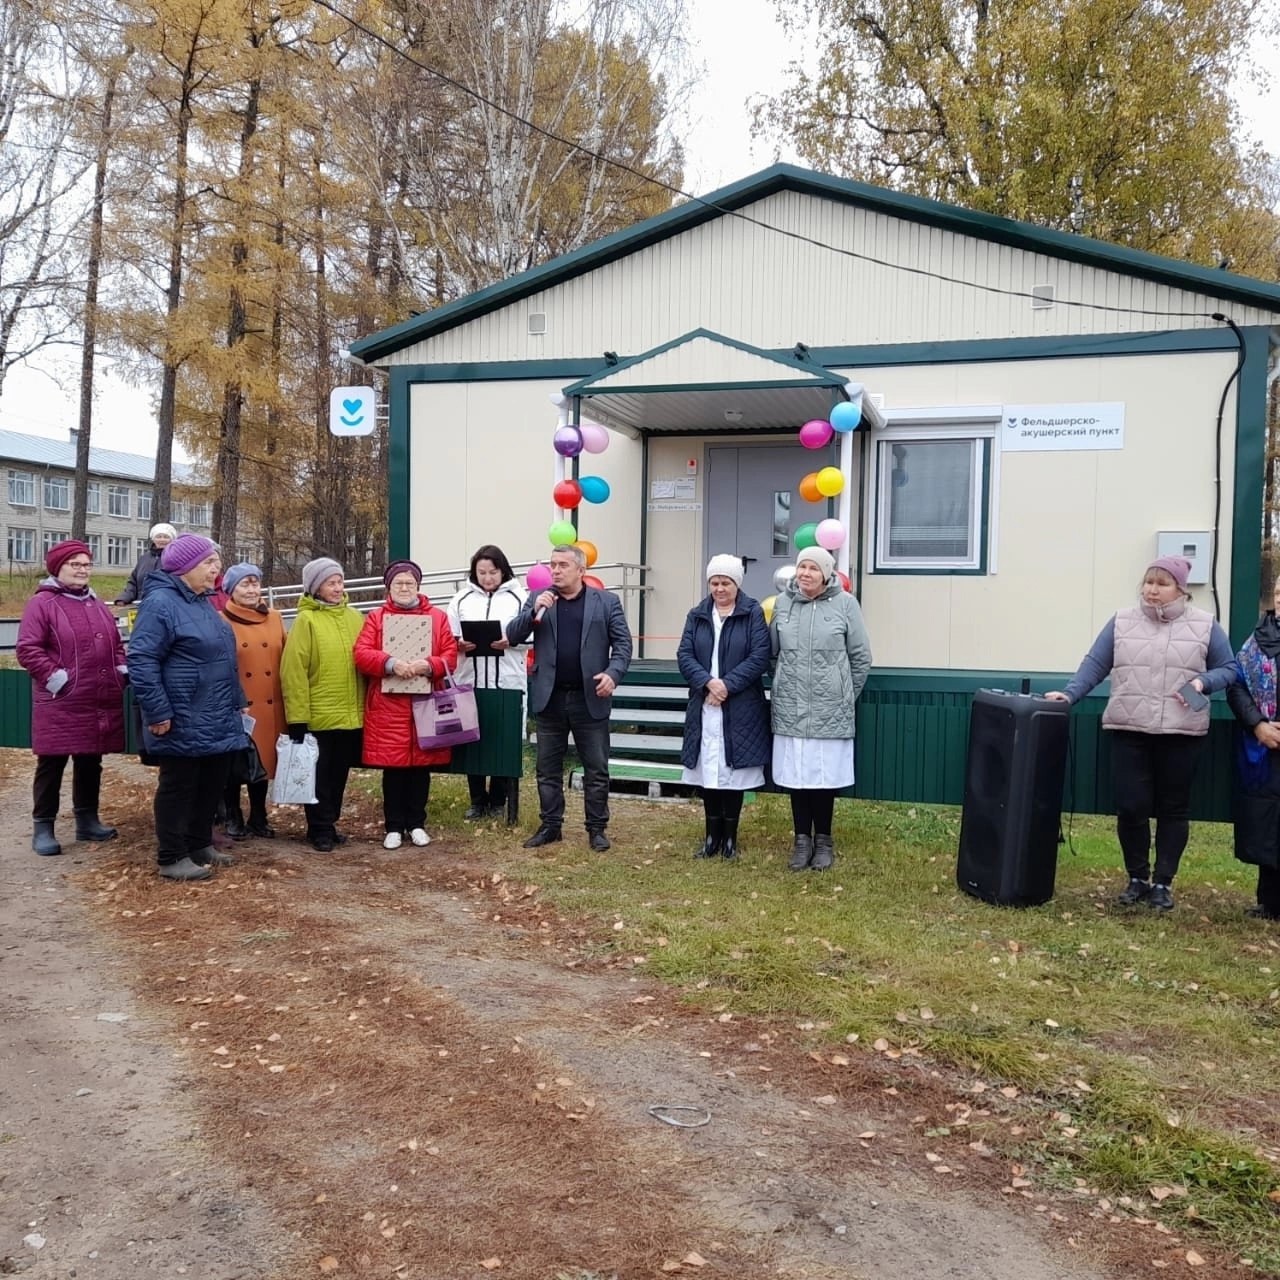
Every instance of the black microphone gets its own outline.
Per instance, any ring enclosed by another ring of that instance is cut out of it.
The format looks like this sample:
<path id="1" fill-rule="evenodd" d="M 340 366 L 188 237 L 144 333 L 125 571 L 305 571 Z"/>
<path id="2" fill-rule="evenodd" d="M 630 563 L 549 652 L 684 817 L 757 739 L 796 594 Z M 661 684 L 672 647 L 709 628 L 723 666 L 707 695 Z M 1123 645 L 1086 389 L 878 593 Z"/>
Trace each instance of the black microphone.
<path id="1" fill-rule="evenodd" d="M 534 619 L 535 623 L 540 623 L 547 611 L 548 606 L 539 607 L 535 612 Z M 549 589 L 558 597 L 558 592 L 553 588 Z"/>

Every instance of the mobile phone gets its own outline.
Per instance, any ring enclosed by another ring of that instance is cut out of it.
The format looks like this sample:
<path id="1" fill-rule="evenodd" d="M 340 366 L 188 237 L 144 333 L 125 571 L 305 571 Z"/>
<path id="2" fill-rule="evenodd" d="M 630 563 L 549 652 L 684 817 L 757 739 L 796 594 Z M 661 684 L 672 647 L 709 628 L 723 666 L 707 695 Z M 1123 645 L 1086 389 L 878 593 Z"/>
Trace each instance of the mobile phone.
<path id="1" fill-rule="evenodd" d="M 1191 710 L 1202 710 L 1209 706 L 1209 697 L 1199 691 L 1192 682 L 1188 682 L 1177 691 Z"/>

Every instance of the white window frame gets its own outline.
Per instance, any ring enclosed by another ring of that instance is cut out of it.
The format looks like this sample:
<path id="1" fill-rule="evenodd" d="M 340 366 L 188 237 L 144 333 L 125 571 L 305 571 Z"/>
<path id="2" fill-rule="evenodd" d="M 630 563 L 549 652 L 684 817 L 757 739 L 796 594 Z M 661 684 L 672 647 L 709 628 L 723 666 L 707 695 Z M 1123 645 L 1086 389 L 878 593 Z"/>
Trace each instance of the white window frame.
<path id="1" fill-rule="evenodd" d="M 109 484 L 107 490 L 107 510 L 110 517 L 118 519 L 131 519 L 132 503 L 132 491 L 129 485 Z M 122 496 L 126 510 L 121 511 L 113 510 L 114 500 Z"/>
<path id="2" fill-rule="evenodd" d="M 48 552 L 52 546 L 60 542 L 70 539 L 70 531 L 59 531 L 46 529 L 42 531 L 42 554 L 47 556 Z"/>
<path id="3" fill-rule="evenodd" d="M 177 526 L 185 526 L 189 524 L 188 511 L 188 501 L 184 499 L 174 499 L 171 504 L 171 523 Z"/>
<path id="4" fill-rule="evenodd" d="M 42 505 L 45 510 L 56 511 L 71 511 L 71 482 L 69 477 L 47 474 L 42 477 Z M 55 497 L 59 495 L 65 500 L 60 504 L 50 501 L 51 491 Z"/>
<path id="5" fill-rule="evenodd" d="M 987 405 L 884 410 L 886 427 L 870 433 L 871 454 L 863 497 L 874 518 L 867 543 L 864 570 L 867 574 L 960 574 L 994 576 L 997 572 L 1000 454 L 998 439 L 1002 407 Z M 921 557 L 889 559 L 882 551 L 889 543 L 889 489 L 891 468 L 883 465 L 884 450 L 893 443 L 926 443 L 945 440 L 969 440 L 977 443 L 973 451 L 973 501 L 970 514 L 973 554 L 966 558 Z M 982 540 L 984 511 L 986 516 L 986 556 L 984 572 Z M 984 451 L 990 464 L 984 469 Z"/>
<path id="6" fill-rule="evenodd" d="M 107 566 L 114 568 L 125 568 L 130 567 L 136 562 L 133 556 L 134 539 L 131 535 L 123 534 L 109 534 L 107 538 L 106 546 Z M 113 559 L 113 552 L 123 551 L 124 560 Z"/>
<path id="7" fill-rule="evenodd" d="M 101 515 L 102 484 L 97 481 L 89 481 L 86 485 L 86 515 Z"/>
<path id="8" fill-rule="evenodd" d="M 8 500 L 10 505 L 14 506 L 35 508 L 35 473 L 10 469 L 8 473 Z M 25 491 L 29 496 L 24 499 L 20 494 Z"/>
<path id="9" fill-rule="evenodd" d="M 211 524 L 211 512 L 209 503 L 192 501 L 189 505 L 189 525 L 194 528 L 209 528 Z"/>
<path id="10" fill-rule="evenodd" d="M 33 528 L 21 528 L 9 527 L 7 531 L 7 554 L 10 563 L 19 564 L 32 564 L 36 562 L 36 541 L 37 531 Z M 15 536 L 20 536 L 29 550 L 28 554 L 24 557 L 14 555 L 14 544 Z"/>
<path id="11" fill-rule="evenodd" d="M 96 566 L 100 563 L 101 559 L 102 543 L 102 535 L 97 533 L 86 533 L 85 541 L 90 548 L 91 558 Z"/>
<path id="12" fill-rule="evenodd" d="M 136 493 L 135 504 L 135 512 L 137 520 L 150 522 L 153 505 L 153 490 L 149 489 L 139 488 Z"/>

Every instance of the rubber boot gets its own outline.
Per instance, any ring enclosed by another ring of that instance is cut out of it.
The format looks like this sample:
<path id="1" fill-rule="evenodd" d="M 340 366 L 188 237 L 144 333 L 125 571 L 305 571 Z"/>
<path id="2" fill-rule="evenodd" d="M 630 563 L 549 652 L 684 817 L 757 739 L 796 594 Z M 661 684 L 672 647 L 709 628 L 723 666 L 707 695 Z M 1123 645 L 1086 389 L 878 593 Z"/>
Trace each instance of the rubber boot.
<path id="1" fill-rule="evenodd" d="M 62 847 L 55 837 L 54 832 L 54 824 L 52 820 L 47 821 L 35 820 L 33 826 L 32 848 L 38 855 L 45 856 L 58 855 L 62 853 Z"/>
<path id="2" fill-rule="evenodd" d="M 726 860 L 735 860 L 738 856 L 737 837 L 739 818 L 723 818 L 724 839 L 720 850 L 720 856 Z"/>
<path id="3" fill-rule="evenodd" d="M 724 820 L 718 816 L 707 815 L 705 821 L 705 838 L 703 844 L 695 853 L 695 858 L 702 859 L 712 858 L 718 855 L 722 847 L 724 838 Z"/>
<path id="4" fill-rule="evenodd" d="M 104 825 L 100 820 L 96 810 L 75 809 L 75 832 L 77 841 L 104 842 L 115 838 L 118 833 L 116 828 Z"/>

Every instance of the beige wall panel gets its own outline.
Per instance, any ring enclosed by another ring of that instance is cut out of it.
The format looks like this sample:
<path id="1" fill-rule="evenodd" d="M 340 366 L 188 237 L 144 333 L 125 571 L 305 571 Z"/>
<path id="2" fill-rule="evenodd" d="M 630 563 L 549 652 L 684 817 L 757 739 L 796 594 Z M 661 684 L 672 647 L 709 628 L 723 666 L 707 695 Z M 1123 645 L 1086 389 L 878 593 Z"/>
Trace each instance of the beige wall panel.
<path id="1" fill-rule="evenodd" d="M 799 339 L 814 347 L 1217 327 L 1208 314 L 1223 311 L 1242 325 L 1271 323 L 1273 314 L 1203 295 L 911 222 L 809 195 L 781 192 L 746 209 L 752 217 L 852 251 L 857 257 L 791 239 L 735 218 L 722 217 L 397 352 L 388 362 L 402 364 L 593 357 L 607 349 L 632 356 L 701 326 L 765 348 L 787 348 Z M 1063 305 L 1032 311 L 1029 300 L 970 285 L 1025 291 L 1040 284 L 1054 285 L 1059 298 L 1106 305 L 1115 311 Z M 529 336 L 526 319 L 533 311 L 547 314 L 547 333 Z M 960 285 L 885 264 L 910 267 L 972 282 Z"/>
<path id="2" fill-rule="evenodd" d="M 1133 600 L 1141 571 L 1153 556 L 1157 531 L 1211 529 L 1213 514 L 1213 438 L 1218 399 L 1235 362 L 1232 354 L 1226 352 L 843 371 L 885 396 L 889 410 L 1030 403 L 1126 402 L 1125 446 L 1123 450 L 1005 453 L 999 461 L 997 572 L 988 576 L 923 577 L 892 575 L 864 575 L 863 603 L 874 625 L 876 662 L 886 666 L 948 666 L 955 669 L 1073 670 L 1106 619 Z M 1229 397 L 1224 420 L 1220 594 L 1222 613 L 1228 614 L 1235 406 Z M 1207 586 L 1197 590 L 1198 603 L 1212 608 Z"/>
<path id="3" fill-rule="evenodd" d="M 426 383 L 413 386 L 410 399 L 410 545 L 413 556 L 431 570 L 464 567 L 477 547 L 487 542 L 499 545 L 512 561 L 545 559 L 550 549 L 545 532 L 556 515 L 551 496 L 556 458 L 551 442 L 557 415 L 547 396 L 561 388 L 558 382 L 514 381 L 485 383 Z M 640 442 L 612 433 L 609 448 L 601 455 L 582 455 L 582 473 L 601 475 L 612 487 L 608 503 L 582 506 L 581 534 L 598 545 L 601 561 L 638 562 L 640 530 L 637 518 L 642 457 Z"/>

